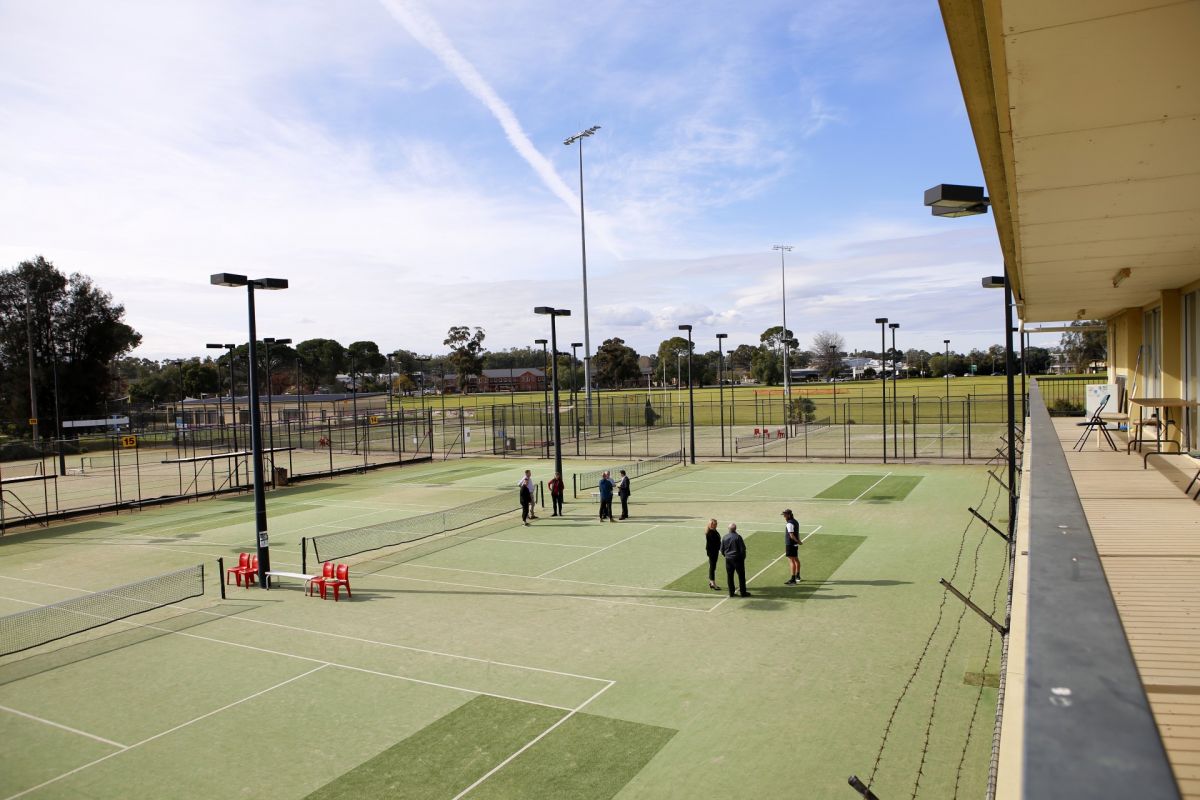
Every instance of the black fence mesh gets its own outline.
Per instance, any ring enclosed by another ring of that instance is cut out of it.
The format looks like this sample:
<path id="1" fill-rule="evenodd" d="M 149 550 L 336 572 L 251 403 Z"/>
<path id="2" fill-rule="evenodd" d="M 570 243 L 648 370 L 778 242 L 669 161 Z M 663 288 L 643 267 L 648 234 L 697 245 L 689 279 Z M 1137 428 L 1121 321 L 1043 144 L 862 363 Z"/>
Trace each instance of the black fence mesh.
<path id="1" fill-rule="evenodd" d="M 307 540 L 317 562 L 332 561 L 375 550 L 414 542 L 471 525 L 519 509 L 516 490 L 499 495 L 485 498 L 442 511 L 433 512 L 350 530 L 313 537 Z"/>
<path id="2" fill-rule="evenodd" d="M 164 606 L 204 594 L 204 568 L 201 564 L 133 583 L 0 617 L 0 656 L 16 653 Z"/>
<path id="3" fill-rule="evenodd" d="M 683 463 L 683 450 L 678 450 L 648 459 L 630 462 L 612 467 L 575 474 L 575 489 L 580 490 L 597 487 L 604 472 L 607 471 L 615 477 L 623 468 L 631 478 L 635 478 L 650 474 Z"/>

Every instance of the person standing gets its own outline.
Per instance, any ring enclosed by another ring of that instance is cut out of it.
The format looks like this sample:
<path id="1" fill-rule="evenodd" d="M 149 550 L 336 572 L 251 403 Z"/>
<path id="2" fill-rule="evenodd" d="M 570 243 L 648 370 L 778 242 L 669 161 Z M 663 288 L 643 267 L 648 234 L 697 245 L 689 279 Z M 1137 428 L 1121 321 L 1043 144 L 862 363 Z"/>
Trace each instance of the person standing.
<path id="1" fill-rule="evenodd" d="M 531 474 L 531 470 L 527 469 L 518 485 L 519 489 L 519 499 L 522 511 L 522 519 L 523 525 L 528 526 L 530 519 L 536 519 L 536 515 L 533 512 L 534 494 L 535 490 Z"/>
<path id="2" fill-rule="evenodd" d="M 725 559 L 728 588 L 730 597 L 734 596 L 734 578 L 737 574 L 740 596 L 747 597 L 752 595 L 746 590 L 745 563 L 747 551 L 744 540 L 738 533 L 736 523 L 730 523 L 727 534 L 721 539 L 720 550 Z"/>
<path id="3" fill-rule="evenodd" d="M 798 555 L 798 547 L 803 544 L 798 534 L 798 524 L 794 517 L 791 509 L 786 509 L 781 513 L 785 520 L 785 553 L 791 568 L 791 576 L 784 585 L 797 585 L 800 581 L 800 561 Z"/>
<path id="4" fill-rule="evenodd" d="M 555 472 L 554 477 L 549 481 L 548 486 L 552 500 L 552 516 L 559 516 L 563 515 L 563 504 L 565 485 L 560 473 Z"/>
<path id="5" fill-rule="evenodd" d="M 602 522 L 606 518 L 610 521 L 615 522 L 612 516 L 612 503 L 614 488 L 614 484 L 608 471 L 604 471 L 598 485 L 600 497 L 600 504 L 599 517 Z"/>
<path id="6" fill-rule="evenodd" d="M 719 524 L 716 519 L 711 519 L 705 533 L 705 547 L 709 563 L 708 576 L 709 589 L 718 590 L 722 587 L 715 583 L 716 572 L 716 566 L 721 547 L 721 537 L 717 529 Z"/>
<path id="7" fill-rule="evenodd" d="M 618 470 L 621 476 L 618 486 L 618 494 L 620 498 L 622 512 L 619 519 L 623 520 L 628 518 L 628 499 L 631 493 L 630 486 L 630 479 L 624 469 Z"/>

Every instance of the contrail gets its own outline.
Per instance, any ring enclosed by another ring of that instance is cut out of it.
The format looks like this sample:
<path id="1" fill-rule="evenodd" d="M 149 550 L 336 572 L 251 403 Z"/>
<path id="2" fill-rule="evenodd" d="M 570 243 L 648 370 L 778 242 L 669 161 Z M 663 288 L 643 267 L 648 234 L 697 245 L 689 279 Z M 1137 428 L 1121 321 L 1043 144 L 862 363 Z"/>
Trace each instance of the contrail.
<path id="1" fill-rule="evenodd" d="M 541 179 L 547 188 L 562 200 L 573 211 L 578 209 L 578 196 L 563 182 L 547 159 L 536 149 L 523 130 L 515 115 L 476 69 L 457 49 L 432 18 L 419 9 L 405 4 L 398 0 L 381 0 L 383 5 L 411 36 L 424 46 L 440 60 L 471 94 L 477 97 L 499 122 L 512 146 Z"/>

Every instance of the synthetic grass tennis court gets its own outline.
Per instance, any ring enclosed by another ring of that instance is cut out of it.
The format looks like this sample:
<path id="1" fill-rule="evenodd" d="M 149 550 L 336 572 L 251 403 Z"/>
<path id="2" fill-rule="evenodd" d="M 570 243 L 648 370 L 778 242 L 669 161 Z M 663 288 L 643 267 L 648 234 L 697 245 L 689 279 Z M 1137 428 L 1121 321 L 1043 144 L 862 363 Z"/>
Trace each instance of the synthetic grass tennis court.
<path id="1" fill-rule="evenodd" d="M 0 660 L 0 797 L 181 796 L 581 798 L 748 796 L 851 797 L 845 776 L 870 773 L 896 698 L 908 682 L 944 596 L 938 581 L 976 553 L 977 601 L 986 608 L 1002 569 L 1004 542 L 977 527 L 963 536 L 968 504 L 989 512 L 1000 494 L 981 467 L 714 464 L 676 467 L 634 483 L 630 520 L 600 524 L 591 498 L 568 499 L 567 516 L 522 527 L 517 514 L 432 540 L 352 559 L 353 601 L 306 598 L 296 582 L 271 591 L 231 589 L 225 602 L 217 594 L 215 558 L 252 549 L 252 506 L 249 497 L 219 499 L 73 523 L 0 540 L 0 613 L 9 613 L 202 562 L 210 569 L 208 595 Z M 894 719 L 873 788 L 882 797 L 909 795 L 919 764 L 924 797 L 976 796 L 985 782 L 996 691 L 980 687 L 979 672 L 996 672 L 998 645 L 985 623 L 971 615 L 954 631 L 943 627 L 928 647 L 933 661 L 911 683 Z M 545 461 L 426 464 L 280 490 L 268 496 L 274 568 L 298 570 L 300 538 L 460 505 L 499 491 L 512 492 L 524 467 L 548 479 Z M 738 523 L 749 548 L 750 599 L 709 591 L 702 532 L 709 518 Z M 804 536 L 802 586 L 787 588 L 779 511 L 793 508 Z"/>

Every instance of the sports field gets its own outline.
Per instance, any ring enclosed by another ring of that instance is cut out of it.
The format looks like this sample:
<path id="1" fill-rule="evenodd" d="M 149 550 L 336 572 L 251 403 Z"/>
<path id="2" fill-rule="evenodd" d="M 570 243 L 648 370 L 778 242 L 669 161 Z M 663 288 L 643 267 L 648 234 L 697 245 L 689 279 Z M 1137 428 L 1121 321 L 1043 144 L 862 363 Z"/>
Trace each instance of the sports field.
<path id="1" fill-rule="evenodd" d="M 629 520 L 600 523 L 590 490 L 568 499 L 565 517 L 552 518 L 547 507 L 528 528 L 514 512 L 453 533 L 350 558 L 353 599 L 308 597 L 294 579 L 269 592 L 232 586 L 221 601 L 216 561 L 253 548 L 253 507 L 249 496 L 222 498 L 76 522 L 0 538 L 0 614 L 9 614 L 203 562 L 207 594 L 0 659 L 0 798 L 146 797 L 655 798 L 730 796 L 853 797 L 847 775 L 871 776 L 879 797 L 910 796 L 919 773 L 921 798 L 981 795 L 991 748 L 999 638 L 937 584 L 945 576 L 989 611 L 1003 595 L 1004 542 L 969 521 L 968 504 L 993 518 L 1004 512 L 997 484 L 979 466 L 724 464 L 674 467 L 634 482 Z M 300 539 L 386 522 L 510 493 L 526 466 L 546 481 L 548 462 L 476 459 L 405 467 L 281 489 L 268 495 L 273 568 L 300 571 Z M 702 531 L 710 517 L 737 524 L 747 543 L 751 598 L 708 589 Z M 787 586 L 780 510 L 793 508 L 803 534 L 801 586 Z M 605 465 L 568 461 L 567 473 Z M 885 729 L 889 742 L 874 770 Z"/>

